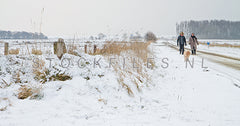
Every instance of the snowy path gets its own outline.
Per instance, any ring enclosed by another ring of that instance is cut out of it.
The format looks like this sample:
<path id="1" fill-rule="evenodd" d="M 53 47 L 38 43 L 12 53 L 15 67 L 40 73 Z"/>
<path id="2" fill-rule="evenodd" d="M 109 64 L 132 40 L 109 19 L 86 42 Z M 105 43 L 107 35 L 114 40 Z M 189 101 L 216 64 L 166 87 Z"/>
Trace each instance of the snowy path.
<path id="1" fill-rule="evenodd" d="M 197 56 L 198 56 L 209 61 L 209 64 L 211 64 L 211 68 L 223 74 L 232 80 L 234 85 L 237 85 L 235 86 L 240 87 L 240 59 L 238 58 L 233 57 L 220 54 L 216 53 L 207 52 L 203 51 L 197 51 Z M 167 42 L 162 42 L 167 46 L 172 48 L 178 50 L 178 47 L 171 43 Z M 185 48 L 189 50 L 189 48 L 187 47 Z"/>
<path id="2" fill-rule="evenodd" d="M 190 68 L 190 65 L 186 70 L 184 61 L 183 56 L 179 55 L 179 52 L 166 46 L 157 46 L 155 48 L 157 56 L 168 57 L 170 60 L 169 68 L 166 70 L 167 72 L 165 79 L 166 79 L 166 84 L 161 88 L 165 89 L 169 89 L 171 96 L 175 102 L 170 103 L 170 109 L 174 109 L 173 114 L 176 118 L 173 118 L 173 120 L 177 118 L 180 119 L 180 123 L 184 123 L 184 125 L 224 125 L 222 126 L 231 125 L 240 125 L 240 108 L 238 107 L 240 104 L 240 89 L 234 86 L 232 79 L 224 73 L 219 72 L 218 69 L 221 69 L 230 71 L 233 73 L 239 73 L 239 71 L 236 71 L 206 60 L 203 66 L 207 66 L 209 71 L 205 71 L 201 66 L 202 60 L 199 56 L 191 56 L 190 59 L 194 58 L 196 64 L 194 68 Z M 157 81 L 162 82 L 159 80 L 155 80 Z M 159 70 L 159 72 L 163 70 Z"/>

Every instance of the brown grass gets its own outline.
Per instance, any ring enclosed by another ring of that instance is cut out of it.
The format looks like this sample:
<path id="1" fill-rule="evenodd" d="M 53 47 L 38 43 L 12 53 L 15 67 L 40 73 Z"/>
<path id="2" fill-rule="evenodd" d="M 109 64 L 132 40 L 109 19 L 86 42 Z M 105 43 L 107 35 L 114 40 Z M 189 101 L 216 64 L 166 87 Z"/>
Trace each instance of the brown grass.
<path id="1" fill-rule="evenodd" d="M 26 86 L 28 85 L 25 85 L 21 86 L 18 90 L 18 99 L 25 99 L 29 97 L 31 98 L 29 99 L 36 99 L 42 97 L 40 94 L 41 90 L 41 86 L 40 88 L 38 87 L 39 88 L 34 87 Z"/>
<path id="2" fill-rule="evenodd" d="M 124 77 L 125 79 L 124 74 L 119 74 L 119 79 L 118 80 L 120 85 L 121 83 L 121 86 L 127 90 L 128 95 L 133 97 L 134 95 L 134 94 L 131 88 L 125 83 L 124 82 Z"/>
<path id="3" fill-rule="evenodd" d="M 18 94 L 18 99 L 25 99 L 32 95 L 33 93 L 32 88 L 29 87 L 25 85 L 23 87 L 22 85 L 19 89 Z"/>
<path id="4" fill-rule="evenodd" d="M 9 52 L 10 55 L 18 55 L 20 50 L 19 48 L 15 49 L 10 49 Z"/>
<path id="5" fill-rule="evenodd" d="M 132 90 L 130 86 L 132 82 L 133 85 L 134 83 L 133 87 L 134 85 L 139 93 L 140 92 L 142 91 L 141 88 L 142 88 L 141 85 L 146 84 L 146 86 L 148 86 L 146 82 L 150 80 L 150 76 L 146 73 L 145 73 L 142 71 L 146 68 L 140 68 L 143 70 L 141 70 L 142 72 L 137 71 L 139 70 L 134 70 L 134 68 L 123 69 L 119 67 L 114 67 L 114 69 L 117 73 L 118 77 L 118 81 L 121 86 L 126 89 L 128 94 L 130 95 L 128 96 L 134 96 L 133 90 Z M 127 78 L 131 80 L 131 83 L 128 83 L 128 84 L 124 82 L 124 78 L 125 79 Z"/>
<path id="6" fill-rule="evenodd" d="M 132 84 L 134 84 L 136 88 L 140 93 L 141 89 L 141 86 L 144 82 L 145 84 L 147 79 L 148 81 L 150 78 L 148 74 L 144 73 L 146 67 L 144 67 L 143 64 L 146 66 L 146 64 L 148 56 L 150 52 L 148 49 L 148 46 L 152 43 L 150 42 L 107 42 L 105 43 L 102 49 L 97 48 L 96 51 L 96 53 L 91 53 L 89 54 L 96 55 L 113 56 L 117 58 L 122 57 L 126 54 L 126 53 L 130 55 L 128 56 L 135 57 L 135 59 L 134 61 L 132 57 L 130 60 L 130 64 L 125 64 L 127 68 L 123 69 L 121 68 L 123 67 L 115 64 L 113 67 L 115 71 L 118 75 L 118 81 L 121 86 L 127 90 L 128 95 L 133 97 L 134 95 L 134 93 L 130 86 Z M 124 78 L 125 80 L 127 78 L 131 80 L 131 83 L 128 84 L 124 82 Z M 132 64 L 134 63 L 138 68 L 132 68 Z M 151 60 L 150 63 L 151 61 L 153 65 L 153 63 Z"/>
<path id="7" fill-rule="evenodd" d="M 107 56 L 112 55 L 119 55 L 123 52 L 128 52 L 132 51 L 136 56 L 136 57 L 140 58 L 145 62 L 147 61 L 147 57 L 149 52 L 148 50 L 148 46 L 152 43 L 150 41 L 148 42 L 113 42 L 107 41 L 104 45 L 102 49 L 97 48 L 95 53 L 91 53 L 89 54 L 96 55 L 103 55 Z"/>
<path id="8" fill-rule="evenodd" d="M 34 64 L 33 70 L 33 74 L 35 75 L 34 79 L 36 80 L 40 80 L 42 84 L 44 81 L 44 84 L 47 80 L 46 76 L 47 76 L 48 71 L 45 67 L 45 61 L 40 59 L 34 62 L 38 64 Z"/>
<path id="9" fill-rule="evenodd" d="M 32 52 L 32 54 L 37 55 L 42 55 L 42 51 L 40 50 L 34 49 L 33 47 Z"/>
<path id="10" fill-rule="evenodd" d="M 34 62 L 39 64 L 38 65 L 38 66 L 34 68 L 33 67 L 33 72 L 35 76 L 34 79 L 40 81 L 40 83 L 44 84 L 45 83 L 48 81 L 64 81 L 72 79 L 70 76 L 63 73 L 56 73 L 55 75 L 51 75 L 50 77 L 50 72 L 45 66 L 45 62 L 43 60 L 39 60 Z"/>
<path id="11" fill-rule="evenodd" d="M 71 45 L 68 45 L 68 52 L 67 50 L 68 54 L 71 54 L 76 56 L 79 55 L 75 52 L 77 49 L 77 45 L 73 44 L 69 44 Z"/>
<path id="12" fill-rule="evenodd" d="M 118 76 L 118 81 L 121 86 L 126 89 L 126 90 L 129 95 L 130 96 L 134 96 L 134 93 L 130 86 L 131 85 L 133 84 L 140 93 L 141 89 L 141 85 L 145 83 L 147 87 L 147 81 L 150 80 L 150 75 L 149 75 L 145 72 L 146 70 L 147 62 L 149 54 L 151 53 L 148 48 L 152 41 L 144 42 L 137 42 L 139 41 L 132 42 L 128 42 L 124 41 L 120 42 L 113 41 L 115 42 L 107 41 L 103 46 L 103 48 L 97 48 L 95 53 L 90 52 L 89 54 L 92 55 L 102 55 L 106 57 L 113 56 L 117 59 L 121 58 L 126 56 L 126 54 L 130 57 L 135 57 L 135 59 L 131 58 L 129 64 L 125 64 L 125 69 L 122 69 L 122 66 L 117 65 L 119 64 L 114 64 L 114 66 L 113 67 Z M 127 84 L 123 81 L 127 78 L 131 80 L 131 82 Z M 149 61 L 153 68 L 154 67 L 154 63 L 151 59 L 150 61 Z M 133 68 L 132 66 L 133 62 L 138 68 Z"/>
<path id="13" fill-rule="evenodd" d="M 56 80 L 62 81 L 71 80 L 72 78 L 68 75 L 63 74 L 65 73 L 60 74 L 58 73 L 55 75 L 51 75 L 53 76 L 49 77 L 49 81 L 58 81 Z"/>

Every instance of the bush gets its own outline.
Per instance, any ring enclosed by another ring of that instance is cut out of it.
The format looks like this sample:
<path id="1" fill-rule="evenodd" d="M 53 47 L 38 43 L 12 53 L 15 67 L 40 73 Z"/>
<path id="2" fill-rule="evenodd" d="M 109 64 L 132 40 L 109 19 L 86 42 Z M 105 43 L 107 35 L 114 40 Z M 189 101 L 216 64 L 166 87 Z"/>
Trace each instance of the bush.
<path id="1" fill-rule="evenodd" d="M 147 32 L 144 38 L 145 38 L 146 41 L 151 41 L 153 42 L 157 41 L 157 38 L 153 32 Z"/>

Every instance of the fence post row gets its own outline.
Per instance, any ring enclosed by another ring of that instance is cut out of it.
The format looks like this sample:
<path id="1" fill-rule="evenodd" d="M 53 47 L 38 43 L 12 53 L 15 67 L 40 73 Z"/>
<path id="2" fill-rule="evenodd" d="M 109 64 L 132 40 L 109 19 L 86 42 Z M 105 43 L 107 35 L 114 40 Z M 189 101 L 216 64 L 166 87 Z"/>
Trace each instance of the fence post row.
<path id="1" fill-rule="evenodd" d="M 63 55 L 63 54 L 67 52 L 66 46 L 64 42 L 64 39 L 60 38 L 59 37 L 58 41 L 53 43 L 54 53 L 55 54 L 56 54 L 59 59 L 61 59 Z M 5 42 L 4 45 L 4 55 L 8 55 L 9 53 L 9 43 Z M 88 53 L 87 46 L 88 45 L 84 45 L 84 49 L 85 53 Z M 94 45 L 94 48 L 93 53 L 96 53 L 97 49 L 97 45 Z"/>

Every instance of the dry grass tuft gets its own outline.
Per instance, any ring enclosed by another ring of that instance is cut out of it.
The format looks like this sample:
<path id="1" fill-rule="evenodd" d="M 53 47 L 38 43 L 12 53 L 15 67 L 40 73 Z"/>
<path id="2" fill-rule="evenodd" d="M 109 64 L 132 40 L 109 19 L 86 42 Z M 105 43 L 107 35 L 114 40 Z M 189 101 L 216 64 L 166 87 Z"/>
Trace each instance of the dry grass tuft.
<path id="1" fill-rule="evenodd" d="M 60 74 L 58 73 L 55 75 L 51 75 L 53 76 L 49 77 L 49 81 L 58 81 L 56 80 L 62 81 L 71 80 L 72 78 L 68 75 L 63 74 L 65 73 Z"/>
<path id="2" fill-rule="evenodd" d="M 14 55 L 18 55 L 20 50 L 19 48 L 15 49 L 11 49 L 9 50 L 9 54 Z"/>
<path id="3" fill-rule="evenodd" d="M 127 91 L 130 97 L 131 95 L 133 98 L 134 94 L 133 91 L 131 89 L 127 84 L 123 83 L 122 84 L 122 85 L 125 89 L 126 88 Z"/>
<path id="4" fill-rule="evenodd" d="M 25 85 L 24 85 L 20 87 L 18 91 L 18 99 L 25 99 L 29 97 L 31 98 L 29 99 L 39 99 L 43 97 L 43 95 L 39 92 L 41 92 L 41 88 L 32 87 Z"/>
<path id="5" fill-rule="evenodd" d="M 77 49 L 77 45 L 73 44 L 69 44 L 71 45 L 68 45 L 68 54 L 71 54 L 77 56 L 78 54 L 76 52 Z"/>
<path id="6" fill-rule="evenodd" d="M 50 77 L 50 72 L 45 66 L 45 62 L 43 60 L 39 60 L 34 62 L 38 64 L 38 66 L 34 68 L 33 67 L 33 72 L 35 75 L 34 79 L 40 81 L 41 84 L 42 82 L 42 84 L 47 82 L 48 81 L 55 81 L 59 80 L 60 81 L 64 81 L 72 79 L 70 76 L 63 73 L 56 73 L 56 75 L 51 75 Z"/>
<path id="7" fill-rule="evenodd" d="M 104 45 L 102 49 L 99 49 L 97 48 L 95 53 L 91 53 L 89 54 L 96 55 L 103 55 L 107 56 L 112 55 L 119 55 L 123 52 L 132 52 L 137 56 L 135 57 L 141 58 L 145 63 L 147 60 L 147 56 L 149 52 L 148 49 L 148 47 L 151 43 L 151 41 L 147 42 L 113 42 L 107 41 Z"/>
<path id="8" fill-rule="evenodd" d="M 19 88 L 18 96 L 18 99 L 25 99 L 32 95 L 33 93 L 32 88 L 29 87 L 25 85 Z"/>
<path id="9" fill-rule="evenodd" d="M 134 69 L 132 69 L 124 70 L 120 68 L 114 67 L 114 68 L 118 75 L 118 81 L 121 86 L 127 90 L 128 95 L 133 97 L 134 95 L 134 94 L 130 86 L 132 82 L 132 84 L 134 84 L 138 92 L 139 92 L 143 91 L 141 90 L 141 86 L 139 85 L 143 85 L 145 82 L 145 80 L 149 80 L 149 75 L 147 74 L 142 73 L 138 73 L 134 72 Z M 127 78 L 131 80 L 131 82 L 127 84 L 128 83 L 124 82 L 125 81 L 123 80 Z"/>
<path id="10" fill-rule="evenodd" d="M 35 63 L 33 69 L 33 74 L 35 75 L 34 79 L 37 80 L 38 80 L 42 83 L 45 83 L 47 80 L 47 76 L 49 73 L 48 69 L 45 68 L 45 61 L 40 59 L 40 60 L 35 61 L 36 65 Z"/>
<path id="11" fill-rule="evenodd" d="M 42 55 L 42 51 L 41 50 L 33 49 L 32 50 L 32 54 L 37 55 Z"/>

